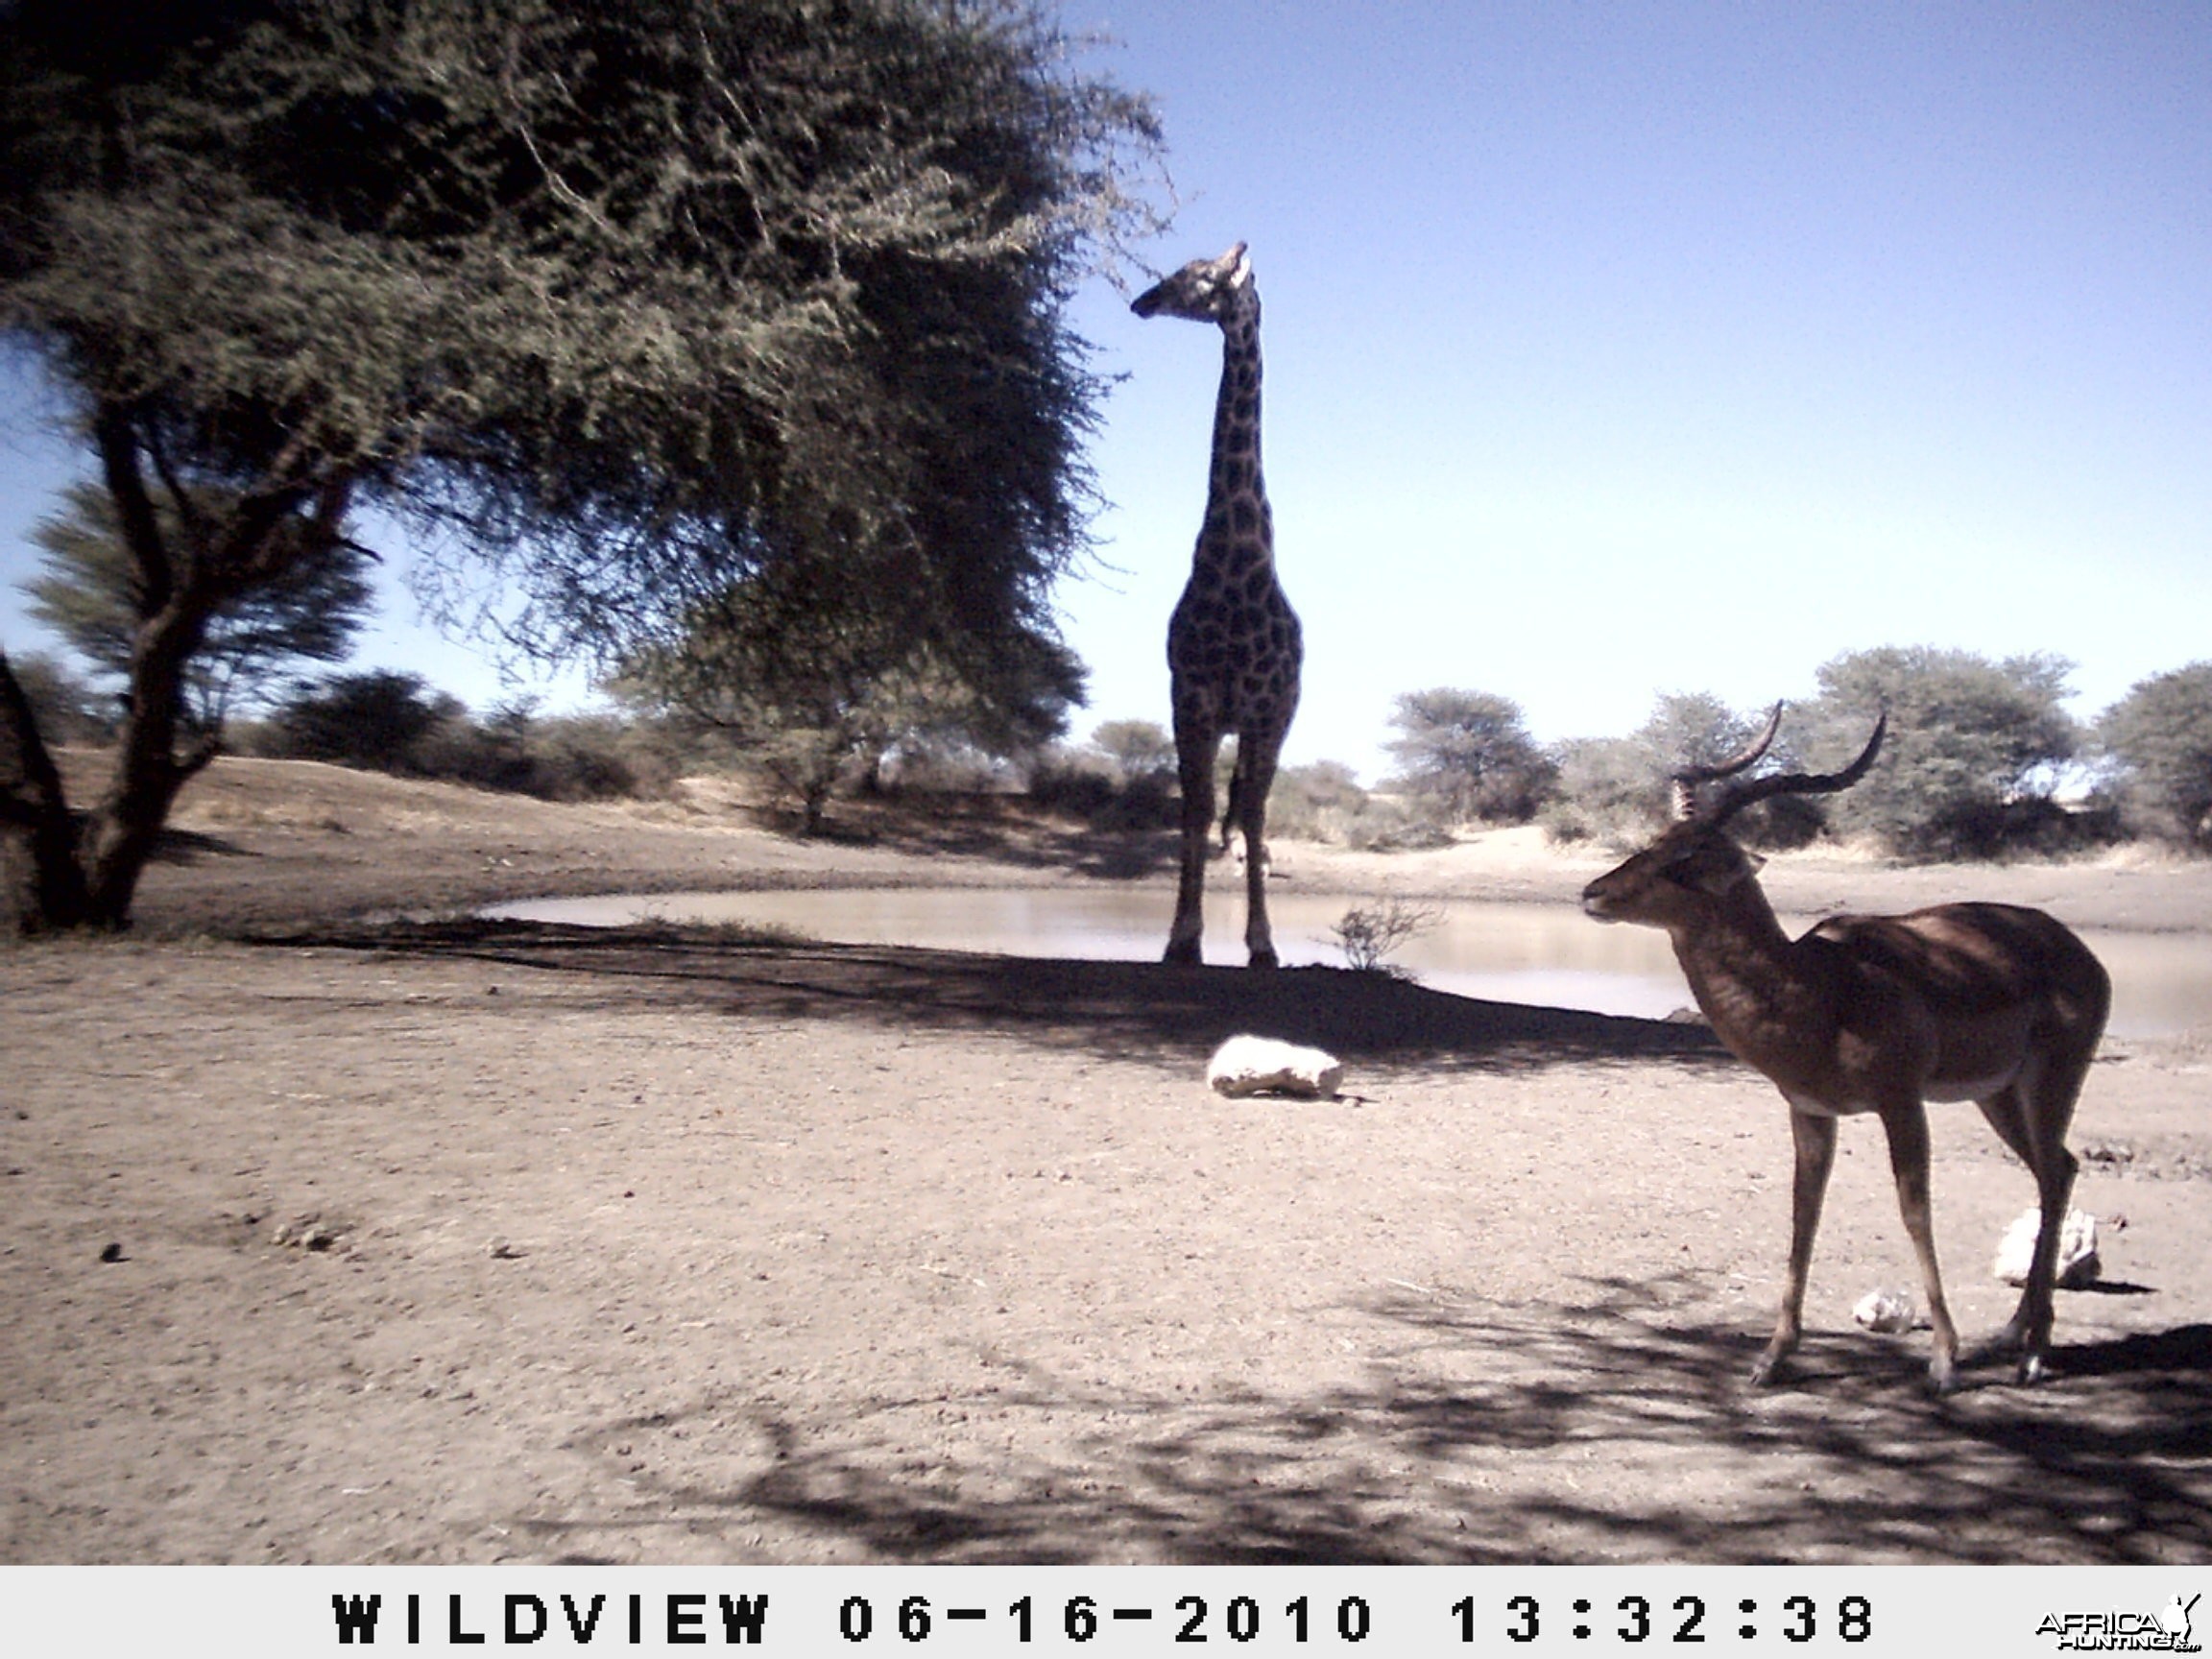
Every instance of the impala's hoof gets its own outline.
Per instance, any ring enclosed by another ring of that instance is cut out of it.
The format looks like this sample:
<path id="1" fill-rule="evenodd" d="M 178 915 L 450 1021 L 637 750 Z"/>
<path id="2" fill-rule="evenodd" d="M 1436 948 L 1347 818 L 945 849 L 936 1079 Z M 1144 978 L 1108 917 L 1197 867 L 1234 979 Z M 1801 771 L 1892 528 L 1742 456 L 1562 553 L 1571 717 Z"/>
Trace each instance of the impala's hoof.
<path id="1" fill-rule="evenodd" d="M 1202 955 L 1200 943 L 1193 940 L 1186 942 L 1170 942 L 1164 952 L 1163 960 L 1166 964 L 1194 967 L 1201 965 Z"/>
<path id="2" fill-rule="evenodd" d="M 1956 1392 L 1959 1382 L 1956 1362 L 1939 1358 L 1931 1363 L 1929 1374 L 1929 1386 L 1932 1393 L 1939 1397 L 1946 1396 Z"/>
<path id="3" fill-rule="evenodd" d="M 1252 951 L 1249 958 L 1248 966 L 1254 968 L 1273 969 L 1279 967 L 1279 961 L 1276 951 L 1271 948 Z"/>
<path id="4" fill-rule="evenodd" d="M 1763 1354 L 1751 1368 L 1746 1381 L 1751 1387 L 1766 1387 L 1774 1382 L 1785 1368 L 1787 1354 L 1768 1352 Z"/>
<path id="5" fill-rule="evenodd" d="M 2032 1386 L 2042 1382 L 2047 1375 L 2046 1357 L 2039 1353 L 2029 1353 L 2021 1358 L 2016 1374 L 2016 1382 L 2022 1386 Z"/>

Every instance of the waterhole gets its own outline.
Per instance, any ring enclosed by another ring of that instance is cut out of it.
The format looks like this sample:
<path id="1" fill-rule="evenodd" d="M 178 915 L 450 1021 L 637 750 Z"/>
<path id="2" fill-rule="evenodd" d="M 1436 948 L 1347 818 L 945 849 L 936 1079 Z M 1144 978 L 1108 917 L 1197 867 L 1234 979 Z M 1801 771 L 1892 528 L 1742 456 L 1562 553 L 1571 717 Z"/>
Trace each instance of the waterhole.
<path id="1" fill-rule="evenodd" d="M 617 926 L 651 920 L 773 926 L 827 942 L 897 945 L 1036 956 L 1143 961 L 1157 959 L 1166 938 L 1172 901 L 1158 890 L 1074 889 L 861 889 L 623 895 L 518 902 L 492 907 L 487 916 L 589 926 Z M 1484 999 L 1654 1019 L 1687 1008 L 1692 1000 L 1664 935 L 1648 928 L 1595 924 L 1573 903 L 1433 900 L 1434 925 L 1395 950 L 1387 960 L 1431 989 Z M 2082 930 L 2115 980 L 2112 1033 L 2138 1038 L 2212 1025 L 2212 955 L 2192 936 Z M 1274 943 L 1285 965 L 1343 964 L 1331 929 L 1358 900 L 1271 894 Z M 1208 897 L 1204 953 L 1209 964 L 1236 965 L 1244 961 L 1241 894 Z M 1792 933 L 1810 925 L 1811 918 L 1782 918 Z"/>

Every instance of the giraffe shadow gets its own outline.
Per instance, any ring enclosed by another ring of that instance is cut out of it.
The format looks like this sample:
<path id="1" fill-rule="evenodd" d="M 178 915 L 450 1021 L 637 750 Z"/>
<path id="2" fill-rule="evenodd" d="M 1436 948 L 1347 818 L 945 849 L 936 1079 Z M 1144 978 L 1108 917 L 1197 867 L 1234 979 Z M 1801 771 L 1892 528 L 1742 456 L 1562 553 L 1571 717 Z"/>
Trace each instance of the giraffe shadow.
<path id="1" fill-rule="evenodd" d="M 260 944 L 370 950 L 570 974 L 590 981 L 611 1005 L 640 997 L 674 998 L 730 1011 L 894 1027 L 995 1032 L 1109 1057 L 1151 1054 L 1179 1070 L 1240 1032 L 1284 1037 L 1368 1064 L 1512 1070 L 1595 1060 L 1661 1060 L 1699 1066 L 1735 1065 L 1706 1027 L 1491 1001 L 1452 995 L 1385 975 L 1320 966 L 1272 971 L 1031 957 L 883 946 L 734 942 L 705 929 L 659 924 L 605 928 L 470 918 L 262 937 Z"/>

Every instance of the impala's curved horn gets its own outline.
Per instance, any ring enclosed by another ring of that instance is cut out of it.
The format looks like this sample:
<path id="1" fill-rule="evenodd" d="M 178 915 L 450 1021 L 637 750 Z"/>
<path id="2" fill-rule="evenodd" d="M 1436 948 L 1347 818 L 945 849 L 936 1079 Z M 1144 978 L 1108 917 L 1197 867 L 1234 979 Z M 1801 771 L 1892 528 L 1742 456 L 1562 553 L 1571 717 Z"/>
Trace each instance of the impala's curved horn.
<path id="1" fill-rule="evenodd" d="M 1826 794 L 1840 791 L 1858 782 L 1870 768 L 1883 743 L 1887 727 L 1887 709 L 1883 710 L 1863 750 L 1849 765 L 1834 773 L 1815 775 L 1799 773 L 1780 774 L 1729 785 L 1707 808 L 1706 819 L 1717 827 L 1755 802 L 1782 795 Z"/>
<path id="2" fill-rule="evenodd" d="M 1779 700 L 1771 711 L 1764 730 L 1733 757 L 1715 764 L 1690 766 L 1672 775 L 1673 801 L 1676 819 L 1687 820 L 1697 811 L 1697 785 L 1735 776 L 1755 764 L 1767 752 L 1778 731 L 1784 704 Z"/>

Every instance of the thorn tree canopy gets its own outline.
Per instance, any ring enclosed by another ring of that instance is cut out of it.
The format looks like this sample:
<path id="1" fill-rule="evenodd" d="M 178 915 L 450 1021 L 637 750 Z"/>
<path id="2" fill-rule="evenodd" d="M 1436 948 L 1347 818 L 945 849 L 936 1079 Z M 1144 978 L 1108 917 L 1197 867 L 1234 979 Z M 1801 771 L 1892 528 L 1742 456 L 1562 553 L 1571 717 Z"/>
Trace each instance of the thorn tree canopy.
<path id="1" fill-rule="evenodd" d="M 1074 67 L 1067 39 L 1029 0 L 0 0 L 0 327 L 72 395 L 138 572 L 139 610 L 113 781 L 79 828 L 27 709 L 0 657 L 0 827 L 30 855 L 22 925 L 120 926 L 170 801 L 212 751 L 179 729 L 179 687 L 217 606 L 276 579 L 287 558 L 373 505 L 418 530 L 446 595 L 492 579 L 515 597 L 514 634 L 526 648 L 611 661 L 733 585 L 784 564 L 869 572 L 865 594 L 956 669 L 981 676 L 1012 638 L 1050 635 L 1049 587 L 1082 549 L 1090 499 L 1079 449 L 1101 388 L 1062 314 L 1077 280 L 1155 226 L 1139 189 L 1156 168 L 1158 131 L 1147 102 Z"/>
<path id="2" fill-rule="evenodd" d="M 337 661 L 348 656 L 375 601 L 367 569 L 375 555 L 352 541 L 336 539 L 278 552 L 276 576 L 217 608 L 208 618 L 200 648 L 187 666 L 181 719 L 191 733 L 220 732 L 232 708 L 268 703 L 286 674 L 301 661 Z M 128 685 L 132 652 L 143 610 L 139 566 L 121 533 L 110 495 L 97 484 L 81 480 L 63 490 L 63 509 L 34 525 L 31 539 L 41 549 L 43 571 L 22 584 L 33 613 L 97 669 Z M 166 541 L 175 540 L 180 528 L 164 503 L 159 525 Z M 220 517 L 222 505 L 201 500 L 202 513 Z M 299 530 L 303 521 L 290 517 L 279 528 L 279 534 Z"/>

